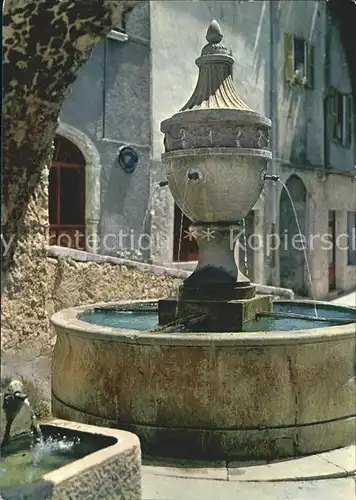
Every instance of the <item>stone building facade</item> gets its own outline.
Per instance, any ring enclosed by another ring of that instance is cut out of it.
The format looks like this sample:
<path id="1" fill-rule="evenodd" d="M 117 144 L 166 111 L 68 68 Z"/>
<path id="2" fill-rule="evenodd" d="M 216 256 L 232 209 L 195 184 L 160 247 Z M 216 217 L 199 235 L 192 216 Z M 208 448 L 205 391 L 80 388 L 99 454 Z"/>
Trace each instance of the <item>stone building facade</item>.
<path id="1" fill-rule="evenodd" d="M 115 30 L 95 48 L 91 58 L 80 74 L 63 106 L 57 140 L 65 139 L 82 153 L 85 175 L 77 186 L 86 194 L 72 208 L 79 211 L 72 225 L 58 215 L 73 195 L 74 173 L 71 192 L 66 190 L 65 174 L 58 174 L 63 187 L 61 195 L 55 186 L 49 194 L 58 218 L 54 244 L 67 244 L 57 238 L 71 226 L 84 228 L 85 238 L 80 241 L 81 248 L 91 252 L 114 256 L 138 257 L 158 265 L 171 266 L 178 260 L 188 268 L 197 257 L 196 247 L 183 236 L 189 222 L 181 216 L 167 188 L 157 184 L 166 178 L 160 156 L 163 151 L 163 137 L 159 123 L 179 110 L 186 101 L 195 85 L 198 71 L 194 63 L 204 45 L 206 28 L 214 17 L 219 22 L 224 34 L 224 43 L 230 46 L 235 60 L 234 77 L 237 90 L 248 105 L 273 121 L 271 146 L 274 158 L 269 166 L 270 172 L 279 175 L 291 193 L 299 221 L 298 229 L 290 201 L 282 184 L 267 184 L 260 199 L 246 220 L 246 235 L 241 242 L 247 253 L 240 249 L 239 259 L 252 281 L 294 288 L 299 295 L 311 295 L 321 300 L 332 291 L 353 289 L 356 281 L 355 239 L 356 199 L 355 165 L 356 161 L 355 118 L 348 67 L 337 24 L 324 1 L 244 1 L 139 1 L 128 14 L 124 25 Z M 60 171 L 80 167 L 63 156 L 57 163 Z M 298 235 L 299 229 L 308 240 L 305 251 Z"/>

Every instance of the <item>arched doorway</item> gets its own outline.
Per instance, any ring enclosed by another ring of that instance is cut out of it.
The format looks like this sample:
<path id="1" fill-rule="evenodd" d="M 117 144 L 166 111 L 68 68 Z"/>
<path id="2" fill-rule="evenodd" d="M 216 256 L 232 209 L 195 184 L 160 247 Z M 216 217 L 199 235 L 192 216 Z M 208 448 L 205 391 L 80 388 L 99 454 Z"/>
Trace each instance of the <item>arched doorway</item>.
<path id="1" fill-rule="evenodd" d="M 283 188 L 280 199 L 279 231 L 280 241 L 279 255 L 280 263 L 280 284 L 284 287 L 293 289 L 296 294 L 303 296 L 308 295 L 308 284 L 305 278 L 305 258 L 303 248 L 303 240 L 299 237 L 299 233 L 293 209 L 287 193 Z M 306 207 L 307 191 L 301 179 L 297 175 L 292 175 L 285 184 L 288 189 L 294 203 L 299 222 L 300 227 L 303 237 L 306 237 Z"/>
<path id="2" fill-rule="evenodd" d="M 185 216 L 177 205 L 175 203 L 174 210 L 174 234 L 173 257 L 174 262 L 186 262 L 199 260 L 199 253 L 198 246 L 195 238 L 189 235 L 189 227 L 192 223 L 189 218 Z"/>
<path id="3" fill-rule="evenodd" d="M 50 234 L 50 245 L 58 245 L 83 250 L 85 249 L 85 160 L 82 154 L 78 148 L 68 140 L 58 134 L 54 141 L 54 153 L 49 175 L 49 212 Z"/>

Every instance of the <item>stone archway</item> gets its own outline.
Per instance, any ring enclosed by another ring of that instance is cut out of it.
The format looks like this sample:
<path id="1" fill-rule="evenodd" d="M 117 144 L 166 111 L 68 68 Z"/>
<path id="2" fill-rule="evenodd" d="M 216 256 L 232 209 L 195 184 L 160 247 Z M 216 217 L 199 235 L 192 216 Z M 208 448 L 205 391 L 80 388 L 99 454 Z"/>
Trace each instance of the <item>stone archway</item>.
<path id="1" fill-rule="evenodd" d="M 58 127 L 56 133 L 72 142 L 82 153 L 86 163 L 85 170 L 85 216 L 86 250 L 94 253 L 98 253 L 100 248 L 99 233 L 99 227 L 101 208 L 101 161 L 99 153 L 93 142 L 81 131 L 65 123 L 60 122 Z"/>
<path id="2" fill-rule="evenodd" d="M 305 273 L 306 268 L 303 247 L 303 242 L 299 236 L 299 232 L 291 202 L 285 189 L 283 187 L 280 198 L 279 223 L 280 249 L 279 250 L 280 272 L 280 286 L 293 289 L 297 295 L 305 296 L 308 295 L 308 284 Z M 294 203 L 298 218 L 301 231 L 304 237 L 306 237 L 306 225 L 307 217 L 306 212 L 307 190 L 303 182 L 298 176 L 293 174 L 286 182 L 286 186 L 290 193 Z"/>

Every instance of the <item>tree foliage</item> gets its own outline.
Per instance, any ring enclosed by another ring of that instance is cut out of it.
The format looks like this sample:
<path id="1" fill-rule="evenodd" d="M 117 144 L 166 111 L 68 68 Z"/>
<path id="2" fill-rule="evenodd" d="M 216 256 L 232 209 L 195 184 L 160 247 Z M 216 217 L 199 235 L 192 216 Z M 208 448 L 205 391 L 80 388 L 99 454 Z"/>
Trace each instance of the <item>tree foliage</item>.
<path id="1" fill-rule="evenodd" d="M 115 26 L 120 24 L 125 9 L 130 8 L 133 1 L 116 0 L 5 0 L 3 6 L 3 165 L 2 174 L 7 193 L 6 208 L 6 216 L 2 226 L 2 242 L 12 242 L 7 252 L 2 251 L 2 276 L 5 277 L 12 263 L 16 246 L 24 225 L 24 220 L 34 197 L 44 168 L 51 162 L 52 145 L 57 126 L 61 106 L 67 94 L 69 87 L 75 80 L 79 70 L 88 59 L 94 46 Z M 39 227 L 33 229 L 39 231 L 44 221 L 38 221 Z"/>

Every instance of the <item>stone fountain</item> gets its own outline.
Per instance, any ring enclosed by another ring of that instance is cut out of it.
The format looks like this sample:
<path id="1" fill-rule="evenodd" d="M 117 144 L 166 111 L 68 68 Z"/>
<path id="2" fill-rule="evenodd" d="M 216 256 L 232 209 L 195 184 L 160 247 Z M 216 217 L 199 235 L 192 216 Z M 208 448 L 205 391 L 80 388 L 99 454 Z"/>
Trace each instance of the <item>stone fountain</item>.
<path id="1" fill-rule="evenodd" d="M 159 323 L 163 325 L 191 315 L 204 316 L 204 320 L 195 324 L 196 328 L 209 330 L 232 331 L 241 330 L 244 322 L 255 319 L 257 312 L 272 310 L 271 297 L 256 295 L 255 288 L 236 266 L 234 255 L 234 236 L 241 231 L 241 222 L 257 201 L 263 188 L 266 172 L 267 160 L 271 159 L 271 153 L 267 150 L 271 125 L 271 121 L 248 107 L 238 95 L 235 89 L 232 74 L 234 59 L 222 43 L 223 37 L 218 23 L 214 20 L 210 25 L 206 34 L 207 44 L 203 47 L 201 56 L 195 61 L 200 71 L 195 90 L 181 111 L 162 123 L 161 130 L 164 134 L 165 153 L 161 157 L 166 166 L 167 180 L 174 199 L 180 208 L 193 222 L 190 231 L 197 240 L 199 247 L 199 262 L 194 272 L 186 279 L 181 287 L 177 303 L 177 297 L 159 301 Z"/>
<path id="2" fill-rule="evenodd" d="M 138 434 L 144 454 L 190 458 L 219 459 L 280 458 L 320 452 L 352 444 L 355 436 L 355 309 L 308 301 L 271 301 L 271 297 L 256 295 L 254 287 L 236 267 L 230 238 L 240 221 L 255 204 L 264 186 L 266 163 L 271 156 L 267 148 L 271 121 L 250 109 L 235 92 L 232 75 L 233 58 L 223 44 L 219 25 L 213 20 L 207 32 L 207 43 L 197 61 L 199 76 L 193 95 L 181 111 L 162 123 L 165 140 L 164 160 L 169 185 L 174 198 L 184 213 L 193 221 L 192 232 L 199 242 L 200 258 L 196 269 L 180 288 L 178 297 L 158 301 L 130 301 L 74 307 L 57 313 L 51 318 L 57 334 L 52 363 L 52 409 L 55 416 L 68 420 L 128 430 Z M 187 318 L 198 319 L 187 326 Z M 185 324 L 185 331 L 178 328 L 180 322 Z"/>

